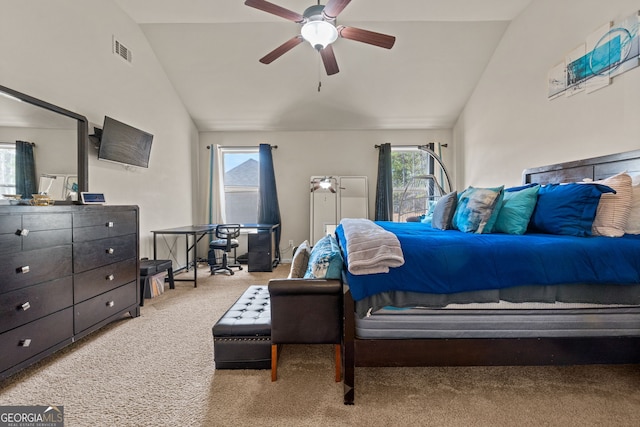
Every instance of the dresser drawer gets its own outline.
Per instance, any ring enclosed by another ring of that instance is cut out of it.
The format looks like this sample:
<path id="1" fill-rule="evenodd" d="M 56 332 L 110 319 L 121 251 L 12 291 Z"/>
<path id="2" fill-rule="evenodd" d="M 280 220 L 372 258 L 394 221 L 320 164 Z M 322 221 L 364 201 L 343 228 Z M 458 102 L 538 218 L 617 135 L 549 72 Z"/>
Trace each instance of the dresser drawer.
<path id="1" fill-rule="evenodd" d="M 57 214 L 51 213 L 39 213 L 37 214 L 24 214 L 22 217 L 22 229 L 28 230 L 29 232 L 46 230 L 65 229 L 71 229 L 72 225 L 72 217 L 71 213 L 61 213 Z"/>
<path id="2" fill-rule="evenodd" d="M 127 260 L 111 264 L 81 273 L 75 275 L 74 282 L 74 302 L 77 303 L 88 299 L 123 285 L 130 282 L 138 280 L 138 273 L 136 259 L 132 258 Z"/>
<path id="3" fill-rule="evenodd" d="M 0 372 L 4 371 L 41 353 L 51 347 L 61 343 L 67 340 L 71 343 L 71 338 L 73 334 L 73 308 L 68 308 L 15 329 L 0 334 L 0 368 Z"/>
<path id="4" fill-rule="evenodd" d="M 13 253 L 23 250 L 30 250 L 62 245 L 71 243 L 72 232 L 71 227 L 71 214 L 27 214 L 23 215 L 5 216 L 0 217 L 0 254 Z"/>
<path id="5" fill-rule="evenodd" d="M 0 234 L 15 234 L 17 230 L 22 227 L 22 219 L 20 215 L 0 215 Z"/>
<path id="6" fill-rule="evenodd" d="M 74 242 L 82 242 L 101 238 L 112 237 L 136 233 L 137 231 L 137 218 L 136 211 L 130 210 L 126 211 L 108 212 L 80 213 L 74 215 Z"/>
<path id="7" fill-rule="evenodd" d="M 74 325 L 75 333 L 77 334 L 128 307 L 137 303 L 138 287 L 136 281 L 110 291 L 83 302 L 75 305 L 75 318 Z"/>
<path id="8" fill-rule="evenodd" d="M 18 252 L 22 250 L 22 240 L 21 236 L 17 235 L 14 229 L 14 233 L 8 234 L 0 234 L 0 255 Z"/>
<path id="9" fill-rule="evenodd" d="M 98 240 L 89 242 L 77 243 L 73 245 L 74 264 L 74 272 L 77 273 L 128 259 L 137 257 L 137 235 L 133 234 L 119 237 Z"/>
<path id="10" fill-rule="evenodd" d="M 3 294 L 0 298 L 0 333 L 14 328 L 68 307 L 73 304 L 73 280 L 70 275 L 64 278 L 47 282 L 37 285 L 27 287 Z"/>
<path id="11" fill-rule="evenodd" d="M 71 275 L 72 273 L 72 249 L 71 245 L 67 245 L 10 254 L 0 257 L 0 293 Z"/>

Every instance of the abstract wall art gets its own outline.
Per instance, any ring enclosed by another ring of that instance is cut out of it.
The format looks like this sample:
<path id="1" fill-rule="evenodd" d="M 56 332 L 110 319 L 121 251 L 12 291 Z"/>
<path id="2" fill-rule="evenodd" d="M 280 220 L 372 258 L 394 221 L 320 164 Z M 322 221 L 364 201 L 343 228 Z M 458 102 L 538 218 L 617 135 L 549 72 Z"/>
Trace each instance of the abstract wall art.
<path id="1" fill-rule="evenodd" d="M 563 62 L 552 67 L 548 74 L 548 99 L 555 99 L 563 96 L 571 96 L 581 92 L 590 93 L 609 85 L 613 78 L 638 66 L 640 59 L 639 37 L 640 17 L 640 11 L 635 13 L 621 20 L 607 23 L 597 29 L 586 38 L 585 42 L 568 52 Z"/>

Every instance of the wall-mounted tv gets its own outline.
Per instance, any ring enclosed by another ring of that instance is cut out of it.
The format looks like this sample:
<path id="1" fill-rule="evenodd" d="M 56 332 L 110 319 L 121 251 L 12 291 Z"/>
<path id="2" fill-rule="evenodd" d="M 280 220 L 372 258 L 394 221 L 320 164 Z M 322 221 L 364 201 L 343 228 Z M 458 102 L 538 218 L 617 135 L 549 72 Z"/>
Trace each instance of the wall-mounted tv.
<path id="1" fill-rule="evenodd" d="M 133 127 L 105 115 L 98 153 L 98 159 L 116 162 L 141 167 L 148 168 L 153 135 Z"/>

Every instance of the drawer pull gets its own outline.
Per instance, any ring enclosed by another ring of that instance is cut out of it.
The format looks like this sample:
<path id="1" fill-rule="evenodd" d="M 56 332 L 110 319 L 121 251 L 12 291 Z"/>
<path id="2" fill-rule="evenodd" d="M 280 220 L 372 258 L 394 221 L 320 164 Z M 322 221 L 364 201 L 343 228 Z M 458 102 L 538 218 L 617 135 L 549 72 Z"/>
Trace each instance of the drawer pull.
<path id="1" fill-rule="evenodd" d="M 24 339 L 19 341 L 19 346 L 22 347 L 29 347 L 31 343 L 31 339 Z"/>
<path id="2" fill-rule="evenodd" d="M 113 281 L 115 276 L 112 274 L 108 274 L 110 275 L 106 276 L 106 280 L 109 281 Z"/>
<path id="3" fill-rule="evenodd" d="M 29 272 L 30 270 L 30 268 L 27 264 L 26 266 L 22 266 L 17 268 L 16 271 L 19 273 L 25 274 Z"/>
<path id="4" fill-rule="evenodd" d="M 114 307 L 115 303 L 114 305 L 114 301 L 108 301 L 106 304 L 107 307 Z"/>
<path id="5" fill-rule="evenodd" d="M 116 251 L 112 248 L 108 248 L 106 251 L 107 254 L 112 254 Z"/>
<path id="6" fill-rule="evenodd" d="M 105 227 L 112 228 L 114 227 L 114 222 L 109 221 L 109 223 L 108 221 L 105 225 L 107 226 Z"/>
<path id="7" fill-rule="evenodd" d="M 24 303 L 19 307 L 24 311 L 25 311 L 29 309 L 30 308 L 31 308 L 30 304 L 28 301 Z"/>
<path id="8" fill-rule="evenodd" d="M 26 236 L 29 234 L 29 230 L 27 229 L 19 229 L 16 231 L 16 235 L 25 237 Z"/>

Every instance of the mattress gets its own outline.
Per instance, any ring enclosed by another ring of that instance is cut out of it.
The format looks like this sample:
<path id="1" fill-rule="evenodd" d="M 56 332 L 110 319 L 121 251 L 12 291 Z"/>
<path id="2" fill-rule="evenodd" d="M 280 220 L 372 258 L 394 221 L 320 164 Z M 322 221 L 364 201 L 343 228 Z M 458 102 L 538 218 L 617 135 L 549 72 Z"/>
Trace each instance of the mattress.
<path id="1" fill-rule="evenodd" d="M 439 338 L 443 339 L 466 338 L 519 338 L 609 336 L 640 336 L 640 306 L 584 304 L 574 303 L 511 303 L 502 301 L 497 303 L 465 304 L 451 304 L 444 308 L 409 308 L 405 309 L 385 308 L 362 318 L 356 317 L 356 337 L 363 339 L 396 339 Z"/>

